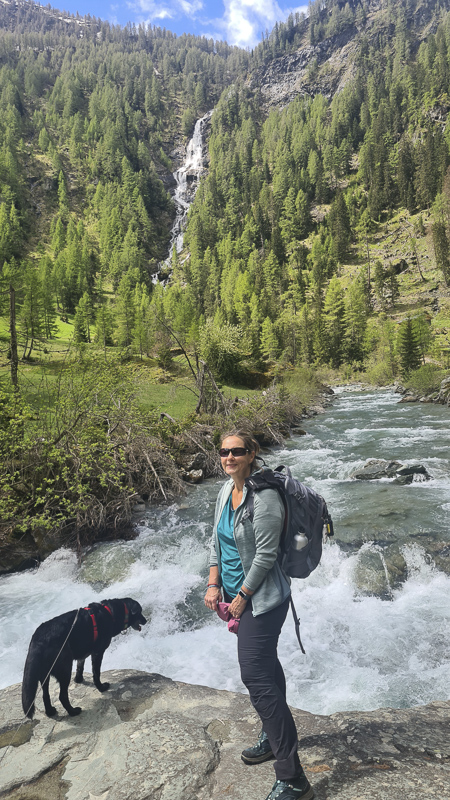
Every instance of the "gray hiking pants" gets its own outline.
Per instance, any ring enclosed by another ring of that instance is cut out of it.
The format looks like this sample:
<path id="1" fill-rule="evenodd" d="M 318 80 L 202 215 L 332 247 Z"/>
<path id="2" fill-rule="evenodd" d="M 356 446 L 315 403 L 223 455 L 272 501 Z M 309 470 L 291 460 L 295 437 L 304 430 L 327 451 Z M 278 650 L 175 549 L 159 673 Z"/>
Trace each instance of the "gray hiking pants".
<path id="1" fill-rule="evenodd" d="M 270 611 L 254 617 L 249 599 L 241 618 L 238 630 L 238 655 L 242 680 L 249 692 L 251 701 L 261 719 L 263 728 L 267 735 L 276 760 L 274 767 L 277 780 L 289 780 L 298 777 L 302 771 L 297 751 L 298 745 L 297 730 L 290 710 L 286 701 L 286 683 L 284 673 L 277 655 L 278 640 L 289 606 L 289 597 L 283 603 Z"/>

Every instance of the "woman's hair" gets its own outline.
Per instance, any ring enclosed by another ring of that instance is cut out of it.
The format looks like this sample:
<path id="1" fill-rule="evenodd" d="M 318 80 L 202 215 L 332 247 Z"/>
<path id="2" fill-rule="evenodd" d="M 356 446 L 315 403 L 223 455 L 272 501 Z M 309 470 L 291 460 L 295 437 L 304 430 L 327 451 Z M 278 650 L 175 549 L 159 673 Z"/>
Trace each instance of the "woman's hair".
<path id="1" fill-rule="evenodd" d="M 256 439 L 247 431 L 239 429 L 234 429 L 224 434 L 221 438 L 222 443 L 226 438 L 231 437 L 235 437 L 240 438 L 243 442 L 246 449 L 250 452 L 255 452 L 255 458 L 251 465 L 252 472 L 255 467 L 256 467 L 255 462 L 257 458 L 260 458 L 258 454 L 260 450 L 260 446 Z"/>

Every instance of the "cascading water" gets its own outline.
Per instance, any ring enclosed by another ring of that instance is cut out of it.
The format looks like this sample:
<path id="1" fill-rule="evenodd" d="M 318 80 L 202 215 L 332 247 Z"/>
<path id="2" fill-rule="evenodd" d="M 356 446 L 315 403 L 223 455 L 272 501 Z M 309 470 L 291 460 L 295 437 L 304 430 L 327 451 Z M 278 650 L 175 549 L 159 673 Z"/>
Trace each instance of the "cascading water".
<path id="1" fill-rule="evenodd" d="M 176 182 L 176 186 L 173 198 L 176 208 L 176 215 L 171 234 L 168 262 L 169 263 L 174 245 L 177 253 L 181 252 L 183 244 L 183 235 L 188 211 L 197 190 L 200 177 L 204 169 L 203 158 L 204 134 L 205 127 L 214 112 L 211 110 L 196 122 L 193 135 L 187 146 L 185 160 L 181 167 L 172 174 Z"/>
<path id="2" fill-rule="evenodd" d="M 335 540 L 325 544 L 322 562 L 307 580 L 293 580 L 293 597 L 300 617 L 305 656 L 300 653 L 290 613 L 280 637 L 280 656 L 287 676 L 288 700 L 292 705 L 320 714 L 343 710 L 410 706 L 448 698 L 450 679 L 448 633 L 450 624 L 449 513 L 450 507 L 450 427 L 447 407 L 417 404 L 399 405 L 393 392 L 342 392 L 326 413 L 304 423 L 308 435 L 291 439 L 281 451 L 265 457 L 269 464 L 288 463 L 294 474 L 325 496 L 335 524 Z M 0 577 L 0 686 L 19 682 L 31 634 L 43 620 L 102 598 L 131 596 L 139 600 L 149 621 L 140 634 L 132 630 L 124 637 L 116 637 L 104 657 L 104 669 L 133 668 L 163 674 L 176 680 L 243 692 L 236 657 L 236 638 L 218 618 L 206 610 L 203 602 L 207 573 L 208 545 L 215 501 L 220 482 L 209 481 L 189 489 L 189 494 L 177 505 L 149 509 L 135 540 L 98 545 L 85 554 L 80 565 L 75 555 L 64 549 L 53 554 L 38 569 Z M 403 487 L 390 480 L 356 481 L 349 476 L 369 458 L 396 458 L 404 464 L 423 463 L 433 479 Z"/>

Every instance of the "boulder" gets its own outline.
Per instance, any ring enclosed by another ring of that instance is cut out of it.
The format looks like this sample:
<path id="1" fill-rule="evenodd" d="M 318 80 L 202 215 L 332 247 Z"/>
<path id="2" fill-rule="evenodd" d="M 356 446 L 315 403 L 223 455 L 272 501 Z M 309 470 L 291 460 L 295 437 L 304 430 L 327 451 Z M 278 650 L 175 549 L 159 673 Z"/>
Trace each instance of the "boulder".
<path id="1" fill-rule="evenodd" d="M 35 719 L 24 721 L 20 703 L 20 684 L 0 691 L 0 795 L 3 800 L 145 800 L 263 800 L 268 794 L 274 780 L 273 764 L 269 762 L 254 768 L 245 766 L 239 757 L 243 747 L 254 742 L 261 726 L 246 695 L 175 682 L 159 675 L 128 670 L 106 672 L 103 677 L 111 682 L 111 690 L 99 695 L 87 674 L 87 684 L 71 686 L 70 695 L 76 705 L 79 701 L 84 709 L 79 717 L 68 717 L 57 701 L 58 717 L 50 719 L 44 715 L 39 694 Z M 341 712 L 322 717 L 297 709 L 292 709 L 299 733 L 300 757 L 306 773 L 315 790 L 316 800 L 379 800 L 383 798 L 448 797 L 448 760 L 450 756 L 450 701 L 441 701 L 410 709 L 382 709 L 370 712 Z"/>
<path id="2" fill-rule="evenodd" d="M 352 473 L 350 477 L 357 480 L 378 480 L 382 478 L 395 478 L 394 482 L 403 485 L 409 484 L 415 481 L 420 481 L 429 480 L 431 476 L 423 465 L 418 464 L 409 466 L 403 466 L 399 461 L 388 461 L 380 459 L 371 459 L 361 468 Z"/>
<path id="3" fill-rule="evenodd" d="M 350 477 L 357 480 L 376 480 L 385 477 L 393 477 L 397 474 L 397 469 L 402 466 L 400 462 L 396 461 L 389 461 L 378 459 L 371 459 L 361 468 L 352 473 Z"/>
<path id="4" fill-rule="evenodd" d="M 292 427 L 291 430 L 292 435 L 299 436 L 303 436 L 307 435 L 307 433 L 303 428 L 297 427 Z"/>
<path id="5" fill-rule="evenodd" d="M 197 484 L 203 481 L 204 474 L 202 469 L 190 469 L 192 470 L 182 472 L 182 479 L 189 483 Z"/>
<path id="6" fill-rule="evenodd" d="M 450 405 L 450 376 L 442 380 L 436 402 L 443 404 Z"/>
<path id="7" fill-rule="evenodd" d="M 401 403 L 417 402 L 420 400 L 420 396 L 421 395 L 416 392 L 411 390 L 407 390 L 406 392 L 398 402 Z"/>

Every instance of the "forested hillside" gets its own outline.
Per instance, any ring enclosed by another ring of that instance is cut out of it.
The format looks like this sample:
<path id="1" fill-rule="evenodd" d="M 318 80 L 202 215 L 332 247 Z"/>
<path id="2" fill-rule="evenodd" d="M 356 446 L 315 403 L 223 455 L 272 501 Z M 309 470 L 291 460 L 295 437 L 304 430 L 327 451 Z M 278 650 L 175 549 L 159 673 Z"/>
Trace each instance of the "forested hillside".
<path id="1" fill-rule="evenodd" d="M 113 290 L 117 304 L 126 303 L 131 292 L 148 298 L 158 261 L 166 256 L 173 210 L 168 185 L 172 167 L 169 153 L 180 148 L 198 116 L 215 105 L 225 85 L 245 71 L 249 55 L 228 45 L 190 36 L 177 37 L 160 29 L 120 29 L 92 19 L 61 18 L 56 12 L 26 3 L 2 3 L 0 9 L 0 231 L 0 261 L 5 282 L 11 281 L 16 290 L 19 358 L 30 358 L 42 342 L 57 334 L 56 313 L 67 319 L 78 311 L 74 338 L 91 340 L 91 329 L 105 343 L 127 344 L 129 334 L 126 313 L 115 332 L 105 292 Z"/>
<path id="2" fill-rule="evenodd" d="M 270 32 L 252 54 L 192 35 L 179 37 L 159 28 L 118 28 L 91 18 L 70 18 L 29 3 L 2 3 L 0 41 L 1 230 L 0 255 L 6 305 L 9 285 L 15 290 L 17 341 L 12 347 L 6 332 L 4 352 L 18 362 L 39 356 L 64 328 L 65 338 L 149 356 L 163 352 L 162 361 L 170 359 L 171 333 L 205 357 L 219 378 L 244 382 L 252 369 L 265 370 L 271 362 L 365 366 L 390 333 L 390 320 L 381 322 L 373 311 L 392 311 L 405 281 L 397 274 L 405 271 L 446 285 L 450 277 L 446 172 L 449 161 L 448 106 L 450 20 L 441 3 L 411 0 L 396 4 L 317 2 L 311 5 L 309 18 L 293 16 Z M 171 170 L 179 164 L 183 146 L 197 118 L 214 105 L 209 174 L 198 193 L 189 220 L 184 254 L 174 262 L 171 286 L 153 291 L 152 277 L 166 254 L 174 211 L 170 195 Z M 304 68 L 290 104 L 267 111 L 267 86 L 257 84 L 270 76 L 271 96 L 281 95 L 292 55 L 303 58 Z M 376 246 L 377 232 L 400 212 L 403 250 L 397 264 Z M 414 314 L 417 339 L 433 339 L 426 321 Z M 438 333 L 433 354 L 439 358 L 447 339 Z M 401 367 L 400 351 L 391 358 L 390 377 Z M 420 264 L 426 260 L 439 271 L 428 277 Z M 418 350 L 409 367 L 419 364 Z"/>
<path id="3" fill-rule="evenodd" d="M 37 536 L 49 530 L 106 530 L 127 517 L 133 492 L 167 497 L 164 487 L 176 485 L 172 453 L 182 451 L 178 419 L 212 412 L 240 416 L 237 395 L 275 383 L 275 392 L 242 411 L 246 420 L 256 415 L 262 427 L 275 415 L 283 423 L 283 382 L 303 404 L 319 370 L 382 384 L 399 378 L 431 391 L 446 372 L 450 350 L 450 22 L 449 3 L 432 0 L 346 2 L 314 0 L 307 16 L 296 14 L 274 28 L 251 53 L 194 35 L 178 37 L 158 27 L 116 27 L 91 17 L 74 17 L 27 2 L 0 1 L 0 372 L 1 531 Z M 214 107 L 208 140 L 207 170 L 189 213 L 183 248 L 165 267 L 174 215 L 172 171 L 179 167 L 196 120 Z"/>
<path id="4" fill-rule="evenodd" d="M 419 365 L 429 354 L 440 360 L 448 350 L 449 218 L 450 180 L 448 176 L 450 133 L 448 125 L 450 17 L 435 3 L 399 3 L 386 6 L 330 3 L 312 6 L 309 24 L 294 25 L 279 26 L 255 54 L 256 61 L 302 43 L 306 49 L 325 36 L 334 36 L 335 47 L 327 43 L 328 60 L 312 60 L 296 87 L 297 96 L 284 108 L 273 108 L 278 88 L 284 100 L 288 75 L 281 68 L 296 65 L 283 55 L 256 73 L 265 84 L 260 91 L 237 84 L 222 95 L 212 121 L 210 172 L 194 202 L 187 230 L 189 257 L 174 273 L 191 287 L 194 303 L 204 314 L 209 335 L 230 343 L 244 357 L 274 361 L 372 367 L 371 376 L 389 381 Z M 346 80 L 332 97 L 312 90 L 316 86 L 337 84 L 343 69 Z M 341 62 L 350 51 L 340 49 L 350 29 L 353 61 Z M 410 315 L 412 324 L 395 325 Z M 271 109 L 265 118 L 268 97 Z"/>

